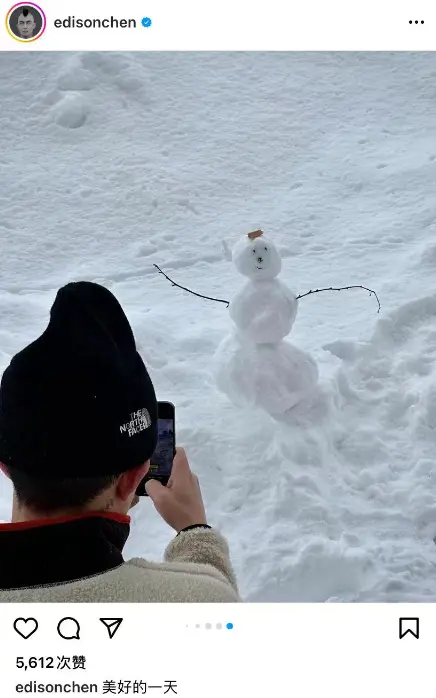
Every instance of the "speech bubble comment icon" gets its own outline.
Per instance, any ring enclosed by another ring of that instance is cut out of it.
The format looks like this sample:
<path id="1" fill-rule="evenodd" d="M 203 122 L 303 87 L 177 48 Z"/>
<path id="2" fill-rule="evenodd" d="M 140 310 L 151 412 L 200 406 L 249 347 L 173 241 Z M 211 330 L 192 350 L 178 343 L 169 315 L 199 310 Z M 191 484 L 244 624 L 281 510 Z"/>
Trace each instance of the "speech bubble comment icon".
<path id="1" fill-rule="evenodd" d="M 64 640 L 80 639 L 80 626 L 77 620 L 71 617 L 66 617 L 59 621 L 57 628 L 57 631 L 61 638 L 66 639 Z"/>

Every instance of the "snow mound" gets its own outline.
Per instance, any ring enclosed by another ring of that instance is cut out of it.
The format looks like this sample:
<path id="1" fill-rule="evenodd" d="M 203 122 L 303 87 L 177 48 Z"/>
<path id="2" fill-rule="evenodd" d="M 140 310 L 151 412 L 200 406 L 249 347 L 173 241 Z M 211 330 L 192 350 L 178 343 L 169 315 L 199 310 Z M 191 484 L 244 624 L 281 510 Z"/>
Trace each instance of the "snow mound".
<path id="1" fill-rule="evenodd" d="M 275 447 L 281 454 L 268 476 L 270 497 L 265 490 L 264 502 L 272 501 L 265 544 L 274 555 L 277 577 L 273 582 L 266 570 L 249 582 L 260 589 L 250 594 L 251 600 L 285 601 L 374 600 L 406 601 L 420 588 L 421 599 L 436 601 L 436 548 L 433 541 L 436 533 L 436 467 L 434 460 L 436 425 L 436 295 L 408 302 L 379 321 L 370 341 L 346 350 L 343 363 L 328 388 L 328 408 L 321 421 L 309 413 L 302 418 L 289 418 L 287 430 L 275 433 Z"/>
<path id="2" fill-rule="evenodd" d="M 54 121 L 60 126 L 65 128 L 74 129 L 82 127 L 85 123 L 89 112 L 89 105 L 85 98 L 80 94 L 68 93 L 62 97 L 60 101 L 55 104 L 52 109 Z"/>
<path id="3" fill-rule="evenodd" d="M 83 126 L 94 107 L 98 110 L 105 106 L 102 103 L 102 95 L 113 85 L 123 93 L 141 96 L 144 88 L 144 81 L 142 76 L 138 74 L 138 66 L 136 61 L 127 55 L 116 53 L 80 53 L 70 55 L 63 61 L 55 78 L 51 88 L 41 96 L 42 103 L 51 106 L 51 115 L 56 124 L 66 129 L 77 129 Z"/>
<path id="4" fill-rule="evenodd" d="M 81 63 L 84 69 L 94 75 L 94 79 L 97 83 L 110 82 L 120 90 L 126 93 L 131 93 L 142 92 L 144 88 L 144 73 L 140 70 L 137 62 L 132 54 L 120 53 L 100 53 L 96 52 L 82 54 L 81 59 Z"/>
<path id="5" fill-rule="evenodd" d="M 75 64 L 65 68 L 61 73 L 57 79 L 57 86 L 60 91 L 73 91 L 77 92 L 82 91 L 90 91 L 95 85 L 95 79 L 91 72 L 82 68 L 80 64 Z"/>

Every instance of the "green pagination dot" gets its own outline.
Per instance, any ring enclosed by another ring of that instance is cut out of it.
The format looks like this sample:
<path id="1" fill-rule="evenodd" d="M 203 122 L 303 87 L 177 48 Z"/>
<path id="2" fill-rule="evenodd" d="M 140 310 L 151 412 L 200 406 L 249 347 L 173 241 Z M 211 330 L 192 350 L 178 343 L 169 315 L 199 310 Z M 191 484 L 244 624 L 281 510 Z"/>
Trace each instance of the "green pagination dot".
<path id="1" fill-rule="evenodd" d="M 233 623 L 227 623 L 226 628 L 229 629 L 233 629 L 234 625 L 233 627 Z"/>

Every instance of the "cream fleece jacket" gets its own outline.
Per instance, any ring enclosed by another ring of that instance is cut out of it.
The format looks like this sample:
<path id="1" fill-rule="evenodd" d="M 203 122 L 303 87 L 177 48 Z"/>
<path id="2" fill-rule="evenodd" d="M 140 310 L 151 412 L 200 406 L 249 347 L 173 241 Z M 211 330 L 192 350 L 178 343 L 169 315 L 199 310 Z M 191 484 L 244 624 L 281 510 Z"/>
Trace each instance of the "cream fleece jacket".
<path id="1" fill-rule="evenodd" d="M 152 563 L 140 558 L 134 558 L 107 572 L 72 582 L 12 590 L 0 590 L 0 604 L 21 602 L 32 603 L 128 603 L 132 602 L 165 603 L 195 602 L 199 603 L 240 602 L 236 579 L 230 562 L 228 545 L 224 537 L 212 529 L 193 529 L 179 534 L 170 544 L 166 550 L 163 563 Z"/>

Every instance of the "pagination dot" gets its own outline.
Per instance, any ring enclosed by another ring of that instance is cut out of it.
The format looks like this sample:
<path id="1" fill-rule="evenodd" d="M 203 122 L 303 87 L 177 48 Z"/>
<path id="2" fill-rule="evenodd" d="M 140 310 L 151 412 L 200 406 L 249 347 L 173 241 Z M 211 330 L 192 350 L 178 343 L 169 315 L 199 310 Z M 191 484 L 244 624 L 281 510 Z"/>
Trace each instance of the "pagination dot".
<path id="1" fill-rule="evenodd" d="M 229 629 L 233 629 L 234 625 L 233 627 L 233 623 L 227 623 L 226 628 Z"/>

